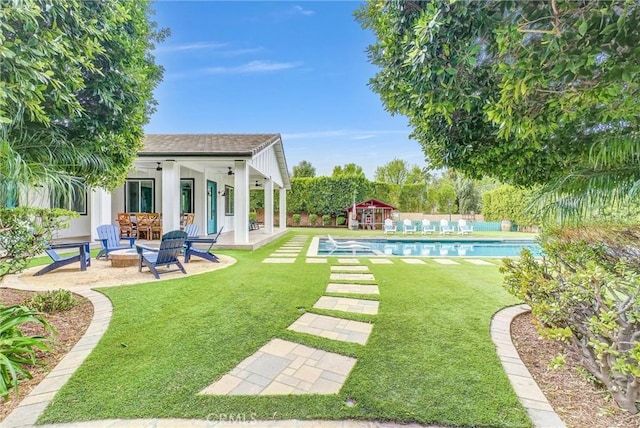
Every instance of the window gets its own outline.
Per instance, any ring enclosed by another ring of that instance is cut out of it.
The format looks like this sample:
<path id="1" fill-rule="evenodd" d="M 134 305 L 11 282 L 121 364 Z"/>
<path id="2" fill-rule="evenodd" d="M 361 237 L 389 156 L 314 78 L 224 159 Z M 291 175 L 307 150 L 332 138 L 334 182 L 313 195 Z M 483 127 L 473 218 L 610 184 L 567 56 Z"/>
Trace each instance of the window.
<path id="1" fill-rule="evenodd" d="M 75 181 L 70 184 L 66 190 L 59 189 L 55 189 L 50 192 L 50 208 L 59 208 L 66 209 L 77 212 L 81 215 L 87 215 L 87 194 L 86 187 L 83 181 Z"/>
<path id="2" fill-rule="evenodd" d="M 194 178 L 188 179 L 180 179 L 180 207 L 181 213 L 193 213 L 194 211 L 193 201 L 194 183 Z"/>
<path id="3" fill-rule="evenodd" d="M 154 180 L 150 179 L 127 179 L 125 185 L 125 212 L 145 212 L 149 213 L 154 212 Z"/>
<path id="4" fill-rule="evenodd" d="M 226 196 L 225 201 L 225 215 L 228 216 L 233 216 L 234 214 L 234 188 L 230 186 L 226 185 L 225 186 L 225 192 Z"/>

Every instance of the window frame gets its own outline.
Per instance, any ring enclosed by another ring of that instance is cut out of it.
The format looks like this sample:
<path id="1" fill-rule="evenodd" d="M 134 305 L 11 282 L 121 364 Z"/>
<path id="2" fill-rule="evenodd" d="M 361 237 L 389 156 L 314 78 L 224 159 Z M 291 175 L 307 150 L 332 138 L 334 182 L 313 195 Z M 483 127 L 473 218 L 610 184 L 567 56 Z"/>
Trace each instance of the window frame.
<path id="1" fill-rule="evenodd" d="M 181 213 L 194 213 L 195 207 L 195 203 L 194 199 L 195 195 L 195 179 L 193 178 L 181 178 L 180 181 L 180 209 Z M 190 182 L 191 185 L 190 190 L 191 195 L 190 196 L 190 206 L 189 211 L 182 211 L 182 194 L 183 188 L 182 186 L 183 182 Z"/>
<path id="2" fill-rule="evenodd" d="M 77 213 L 81 216 L 86 216 L 88 213 L 88 191 L 86 183 L 83 179 L 79 179 L 77 182 L 75 181 L 70 184 L 70 190 L 60 195 L 60 189 L 52 189 L 49 193 L 49 204 L 50 208 L 54 209 L 58 208 L 62 209 L 66 209 Z M 77 197 L 81 197 L 78 206 L 74 206 L 78 202 Z"/>
<path id="3" fill-rule="evenodd" d="M 154 178 L 126 178 L 124 185 L 124 212 L 145 212 L 140 210 L 142 201 L 140 189 L 141 189 L 140 183 L 144 181 L 151 182 L 151 198 L 152 196 L 151 204 L 150 213 L 155 213 L 156 197 L 155 193 L 156 191 L 156 184 Z M 137 210 L 130 210 L 128 199 L 128 185 L 132 182 L 138 182 L 139 197 Z"/>
<path id="4" fill-rule="evenodd" d="M 224 192 L 226 196 L 225 199 L 225 216 L 234 216 L 234 188 L 233 186 L 225 185 L 225 190 Z"/>

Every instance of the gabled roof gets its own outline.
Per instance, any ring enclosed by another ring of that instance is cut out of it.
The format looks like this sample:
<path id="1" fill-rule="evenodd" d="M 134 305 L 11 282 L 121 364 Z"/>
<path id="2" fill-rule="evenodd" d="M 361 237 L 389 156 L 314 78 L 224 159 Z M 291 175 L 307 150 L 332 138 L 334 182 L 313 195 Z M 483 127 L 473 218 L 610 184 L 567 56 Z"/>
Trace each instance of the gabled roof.
<path id="1" fill-rule="evenodd" d="M 372 208 L 387 209 L 396 210 L 396 207 L 376 199 L 370 199 L 356 204 L 356 209 L 368 209 Z M 353 205 L 350 205 L 343 210 L 348 211 L 353 210 Z"/>
<path id="2" fill-rule="evenodd" d="M 161 156 L 165 155 L 178 156 L 208 156 L 231 157 L 250 157 L 260 152 L 281 139 L 280 134 L 146 134 L 143 141 L 144 147 L 138 155 L 145 156 Z"/>

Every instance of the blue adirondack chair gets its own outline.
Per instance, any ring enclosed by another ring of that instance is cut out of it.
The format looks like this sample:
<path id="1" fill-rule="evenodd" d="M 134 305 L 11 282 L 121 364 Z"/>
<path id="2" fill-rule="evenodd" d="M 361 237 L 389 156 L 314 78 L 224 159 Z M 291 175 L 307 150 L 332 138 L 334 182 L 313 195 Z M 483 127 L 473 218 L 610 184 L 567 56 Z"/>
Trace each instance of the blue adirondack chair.
<path id="1" fill-rule="evenodd" d="M 119 250 L 132 248 L 135 242 L 136 237 L 126 237 L 120 238 L 119 229 L 116 225 L 102 225 L 97 227 L 98 240 L 102 243 L 102 248 L 97 255 L 96 260 L 104 256 L 106 260 L 109 260 L 109 252 Z"/>
<path id="2" fill-rule="evenodd" d="M 217 256 L 211 252 L 213 246 L 217 241 L 221 234 L 224 226 L 222 226 L 215 237 L 203 237 L 191 236 L 186 239 L 185 250 L 184 255 L 185 263 L 189 263 L 192 256 L 200 257 L 211 262 L 219 262 Z M 195 244 L 199 244 L 203 247 L 196 247 Z"/>
<path id="3" fill-rule="evenodd" d="M 81 242 L 73 242 L 53 244 L 49 244 L 45 250 L 46 253 L 53 261 L 33 275 L 39 276 L 61 267 L 68 265 L 72 263 L 79 262 L 81 271 L 86 271 L 87 267 L 91 265 L 89 242 Z M 78 250 L 78 254 L 62 256 L 58 254 L 56 250 Z"/>
<path id="4" fill-rule="evenodd" d="M 199 228 L 197 224 L 192 224 L 194 223 L 187 225 L 184 227 L 184 231 L 186 232 L 188 237 L 197 237 L 198 235 L 198 230 Z"/>
<path id="5" fill-rule="evenodd" d="M 137 252 L 140 256 L 139 269 L 140 273 L 143 266 L 147 266 L 158 280 L 161 273 L 174 272 L 180 270 L 185 274 L 187 273 L 180 261 L 177 259 L 182 250 L 188 233 L 178 230 L 167 232 L 162 236 L 161 243 L 159 248 L 150 247 L 142 245 L 136 245 Z M 177 265 L 177 269 L 162 270 L 158 272 L 157 267 L 169 267 L 173 264 Z"/>

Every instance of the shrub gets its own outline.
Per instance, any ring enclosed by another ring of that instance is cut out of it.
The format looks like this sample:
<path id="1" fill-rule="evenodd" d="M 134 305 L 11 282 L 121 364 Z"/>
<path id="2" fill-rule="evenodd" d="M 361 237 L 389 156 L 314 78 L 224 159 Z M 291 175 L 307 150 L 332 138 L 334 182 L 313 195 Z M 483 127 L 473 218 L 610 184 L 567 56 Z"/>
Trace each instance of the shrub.
<path id="1" fill-rule="evenodd" d="M 336 224 L 340 226 L 344 225 L 346 222 L 346 218 L 343 216 L 338 216 L 336 219 Z"/>
<path id="2" fill-rule="evenodd" d="M 308 218 L 309 224 L 311 226 L 315 226 L 318 218 L 317 214 L 310 214 Z"/>
<path id="3" fill-rule="evenodd" d="M 249 213 L 249 220 L 252 221 L 257 221 L 257 213 L 253 211 Z"/>
<path id="4" fill-rule="evenodd" d="M 299 226 L 301 219 L 301 215 L 299 214 L 293 214 L 292 219 L 294 226 Z"/>
<path id="5" fill-rule="evenodd" d="M 54 291 L 49 291 L 45 293 L 38 293 L 27 299 L 23 304 L 30 309 L 35 311 L 47 313 L 64 312 L 68 311 L 78 304 L 78 302 L 74 297 L 72 293 L 68 290 L 59 289 Z"/>
<path id="6" fill-rule="evenodd" d="M 322 223 L 324 226 L 332 224 L 331 223 L 331 216 L 327 214 L 326 214 L 322 216 Z"/>
<path id="7" fill-rule="evenodd" d="M 596 227 L 592 226 L 587 228 L 550 231 L 541 237 L 541 245 L 547 257 L 541 261 L 535 259 L 529 251 L 523 251 L 520 261 L 505 260 L 502 269 L 506 274 L 504 284 L 506 289 L 530 305 L 540 333 L 549 338 L 558 340 L 565 345 L 565 349 L 576 356 L 583 367 L 605 386 L 619 406 L 633 414 L 638 412 L 637 403 L 640 398 L 640 291 L 640 266 L 638 244 L 640 237 L 640 227 L 630 228 Z"/>
<path id="8" fill-rule="evenodd" d="M 23 306 L 18 305 L 7 307 L 0 305 L 0 397 L 5 398 L 9 395 L 9 390 L 13 387 L 17 394 L 18 380 L 32 377 L 25 367 L 29 365 L 38 365 L 36 358 L 36 349 L 49 352 L 51 348 L 45 343 L 51 340 L 40 336 L 24 336 L 19 326 L 25 323 L 40 323 L 45 329 L 52 333 L 56 330 L 42 317 L 40 313 Z"/>
<path id="9" fill-rule="evenodd" d="M 18 207 L 16 208 L 0 208 L 0 278 L 5 275 L 22 271 L 26 267 L 28 258 L 43 252 L 47 244 L 51 239 L 54 231 L 68 226 L 68 218 L 77 217 L 77 213 L 65 210 L 27 207 Z"/>

